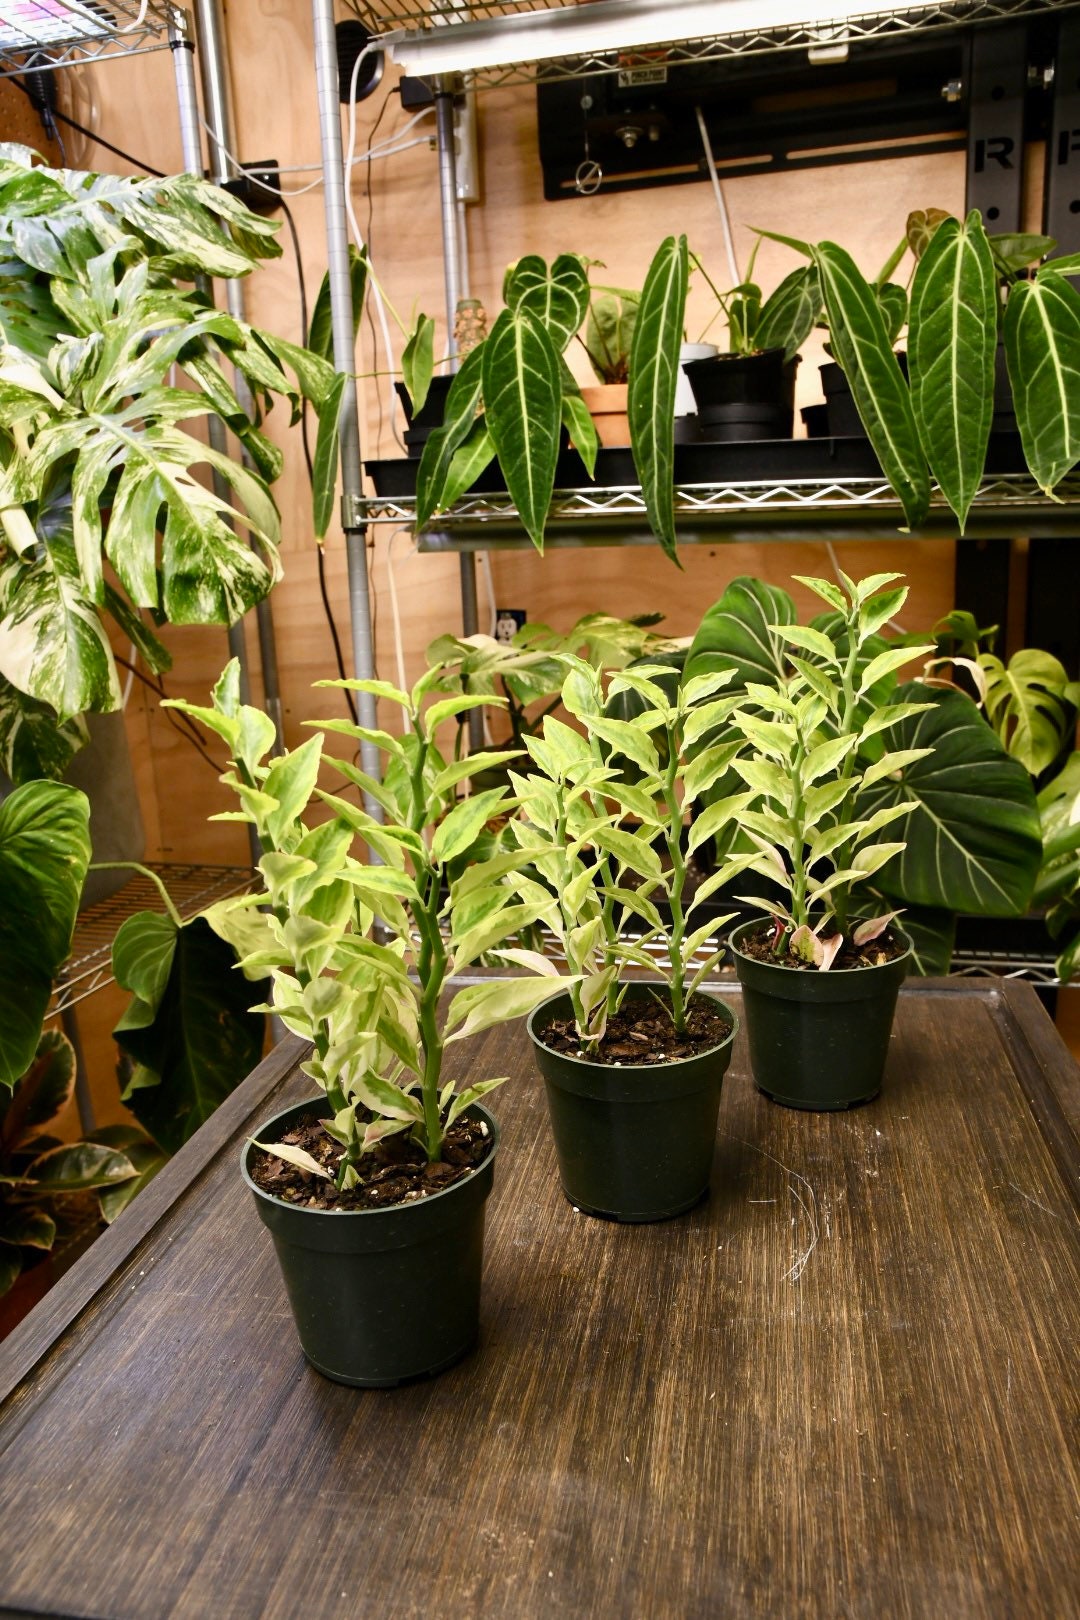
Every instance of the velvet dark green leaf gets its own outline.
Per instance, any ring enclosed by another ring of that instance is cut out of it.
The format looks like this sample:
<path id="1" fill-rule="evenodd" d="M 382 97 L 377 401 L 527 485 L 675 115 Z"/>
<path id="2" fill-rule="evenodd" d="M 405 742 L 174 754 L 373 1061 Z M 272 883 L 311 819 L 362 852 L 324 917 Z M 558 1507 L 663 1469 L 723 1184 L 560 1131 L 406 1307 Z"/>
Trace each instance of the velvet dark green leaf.
<path id="1" fill-rule="evenodd" d="M 525 308 L 516 313 L 508 308 L 500 314 L 482 348 L 482 385 L 485 420 L 522 523 L 537 549 L 543 551 L 544 527 L 553 489 L 561 420 L 562 391 L 559 356 L 545 326 Z"/>
<path id="2" fill-rule="evenodd" d="M 1034 281 L 1018 283 L 1011 289 L 1006 309 L 1005 330 L 1006 355 L 1017 420 L 1027 464 L 1041 488 L 1048 494 L 1080 458 L 1080 293 L 1063 276 L 1041 272 Z"/>
<path id="3" fill-rule="evenodd" d="M 628 411 L 633 456 L 651 526 L 668 556 L 677 561 L 677 543 L 674 518 L 674 403 L 679 374 L 678 353 L 682 337 L 688 278 L 688 250 L 685 236 L 667 238 L 654 257 L 643 287 L 631 352 Z"/>

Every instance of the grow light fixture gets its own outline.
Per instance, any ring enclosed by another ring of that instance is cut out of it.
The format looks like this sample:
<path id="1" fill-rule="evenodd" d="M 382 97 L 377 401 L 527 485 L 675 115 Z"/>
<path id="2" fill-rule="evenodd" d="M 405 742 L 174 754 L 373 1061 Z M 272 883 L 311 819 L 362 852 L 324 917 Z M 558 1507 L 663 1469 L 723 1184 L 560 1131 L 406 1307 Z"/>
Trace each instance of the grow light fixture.
<path id="1" fill-rule="evenodd" d="M 1010 10 L 1055 9 L 1051 0 L 1041 8 L 1026 0 L 906 0 L 604 0 L 553 9 L 539 9 L 512 16 L 490 14 L 490 7 L 453 0 L 434 0 L 427 27 L 389 32 L 382 41 L 407 74 L 420 77 L 474 71 L 566 58 L 593 57 L 708 39 L 776 34 L 778 48 L 787 32 L 798 32 L 802 44 L 835 46 L 846 24 L 898 16 L 917 26 L 920 12 L 941 25 L 1008 15 Z"/>

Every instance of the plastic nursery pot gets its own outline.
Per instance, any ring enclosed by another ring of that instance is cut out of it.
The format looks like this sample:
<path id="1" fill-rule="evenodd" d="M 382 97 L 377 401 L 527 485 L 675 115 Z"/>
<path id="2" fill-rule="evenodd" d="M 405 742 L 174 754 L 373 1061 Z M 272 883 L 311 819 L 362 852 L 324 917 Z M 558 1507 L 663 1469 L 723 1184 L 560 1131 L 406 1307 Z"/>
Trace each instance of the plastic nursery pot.
<path id="1" fill-rule="evenodd" d="M 702 440 L 716 441 L 791 438 L 793 429 L 795 376 L 799 356 L 786 360 L 780 348 L 748 355 L 730 354 L 686 362 L 683 367 L 695 396 Z"/>
<path id="2" fill-rule="evenodd" d="M 402 405 L 408 425 L 404 435 L 407 452 L 410 458 L 419 459 L 425 442 L 431 431 L 443 424 L 446 401 L 453 381 L 453 376 L 438 375 L 431 378 L 428 392 L 421 410 L 414 415 L 408 390 L 403 383 L 397 382 L 394 386 Z"/>
<path id="3" fill-rule="evenodd" d="M 241 1170 L 273 1239 L 304 1355 L 318 1372 L 348 1385 L 384 1387 L 444 1370 L 463 1356 L 475 1343 L 478 1331 L 485 1203 L 491 1188 L 499 1133 L 494 1119 L 480 1106 L 467 1110 L 485 1123 L 492 1143 L 486 1159 L 468 1177 L 420 1201 L 377 1210 L 327 1211 L 294 1206 L 261 1190 L 248 1171 L 254 1144 L 247 1142 L 241 1156 Z M 302 1114 L 330 1115 L 325 1097 L 299 1103 L 272 1118 L 258 1131 L 258 1141 L 273 1144 Z"/>
<path id="4" fill-rule="evenodd" d="M 858 411 L 848 379 L 838 363 L 829 362 L 820 366 L 821 383 L 825 398 L 828 432 L 831 437 L 856 437 L 867 438 L 866 430 Z M 906 352 L 901 351 L 896 355 L 902 374 L 908 377 Z"/>
<path id="5" fill-rule="evenodd" d="M 728 939 L 742 991 L 752 1073 L 759 1090 L 776 1102 L 800 1109 L 827 1111 L 843 1109 L 871 1099 L 880 1091 L 899 988 L 911 965 L 912 942 L 896 927 L 889 930 L 904 948 L 902 955 L 878 967 L 822 971 L 799 970 L 745 956 L 739 942 L 767 924 L 759 917 L 734 929 Z"/>
<path id="6" fill-rule="evenodd" d="M 723 1043 L 699 1055 L 670 1063 L 613 1066 L 556 1052 L 544 1044 L 540 1034 L 553 1019 L 573 1018 L 570 996 L 562 992 L 531 1013 L 527 1025 L 538 1067 L 544 1080 L 562 1187 L 569 1201 L 584 1212 L 628 1223 L 651 1222 L 678 1215 L 695 1206 L 708 1189 L 714 1152 L 722 1078 L 728 1066 L 738 1022 L 731 1008 L 714 996 L 705 997 L 731 1021 L 731 1032 Z M 645 985 L 631 985 L 627 1000 L 644 1000 L 650 993 Z"/>

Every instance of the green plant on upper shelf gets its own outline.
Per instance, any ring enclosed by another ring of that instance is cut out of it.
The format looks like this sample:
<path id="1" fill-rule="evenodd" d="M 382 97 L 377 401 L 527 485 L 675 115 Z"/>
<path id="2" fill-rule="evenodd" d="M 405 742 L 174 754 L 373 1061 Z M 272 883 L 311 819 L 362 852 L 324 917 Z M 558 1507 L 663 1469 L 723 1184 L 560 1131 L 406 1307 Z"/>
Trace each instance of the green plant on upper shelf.
<path id="1" fill-rule="evenodd" d="M 517 902 L 502 880 L 518 852 L 470 865 L 470 853 L 487 822 L 515 807 L 502 787 L 455 802 L 455 788 L 476 772 L 511 757 L 503 750 L 447 762 L 436 743 L 436 729 L 467 710 L 498 699 L 463 695 L 438 665 L 428 670 L 408 694 L 380 681 L 323 682 L 319 685 L 365 691 L 400 707 L 407 728 L 400 737 L 341 721 L 324 723 L 321 730 L 375 743 L 387 756 L 385 779 L 378 783 L 350 762 L 325 755 L 322 731 L 297 748 L 268 761 L 275 730 L 261 710 L 240 704 L 238 668 L 229 665 L 215 689 L 212 709 L 173 702 L 225 740 L 232 766 L 224 778 L 242 807 L 229 818 L 254 823 L 265 851 L 259 865 L 265 889 L 218 908 L 219 931 L 230 934 L 230 915 L 242 923 L 235 941 L 247 951 L 242 967 L 272 976 L 271 1008 L 290 1030 L 313 1042 L 312 1056 L 301 1066 L 326 1094 L 333 1113 L 327 1127 L 343 1148 L 339 1185 L 353 1186 L 360 1161 L 388 1136 L 407 1130 L 431 1163 L 439 1160 L 446 1130 L 470 1104 L 502 1081 L 478 1078 L 458 1094 L 442 1077 L 444 1052 L 454 1042 L 529 1011 L 561 982 L 551 967 L 536 977 L 469 985 L 442 1005 L 449 981 L 536 918 L 536 909 Z M 378 802 L 387 818 L 381 824 L 357 805 L 317 786 L 323 763 Z M 359 841 L 379 864 L 367 864 L 352 853 Z M 255 928 L 262 930 L 262 945 L 252 949 Z"/>
<path id="2" fill-rule="evenodd" d="M 589 304 L 584 326 L 577 336 L 600 384 L 623 384 L 628 382 L 633 339 L 641 298 L 640 291 L 594 283 L 590 288 Z"/>
<path id="3" fill-rule="evenodd" d="M 169 667 L 170 657 L 148 622 L 230 624 L 264 596 L 278 576 L 279 517 L 268 487 L 282 469 L 281 452 L 262 431 L 263 414 L 280 394 L 297 417 L 302 395 L 322 409 L 333 384 L 333 369 L 319 356 L 213 308 L 193 282 L 198 276 L 240 276 L 279 252 L 272 224 L 242 207 L 229 193 L 190 174 L 160 179 L 119 178 L 40 167 L 27 147 L 0 146 L 0 542 L 0 761 L 16 781 L 60 773 L 82 740 L 81 715 L 120 707 L 120 687 L 106 625 L 111 619 L 155 674 Z M 243 444 L 249 467 L 207 446 L 182 424 L 215 415 Z M 250 417 L 224 371 L 227 363 L 244 378 L 255 403 Z M 220 480 L 222 494 L 206 489 L 199 474 L 208 470 Z M 174 366 L 188 386 L 173 386 Z"/>
<path id="4" fill-rule="evenodd" d="M 706 339 L 713 320 L 722 313 L 727 321 L 729 353 L 745 356 L 773 349 L 782 349 L 786 360 L 796 355 L 820 318 L 822 303 L 818 271 L 812 263 L 789 273 L 765 300 L 753 277 L 761 236 L 754 245 L 745 280 L 724 294 L 716 287 L 698 256 L 692 253 L 692 267 L 701 274 L 717 300 L 717 312 L 700 335 L 699 341 Z"/>
<path id="5" fill-rule="evenodd" d="M 881 632 L 898 611 L 904 592 L 894 587 L 884 598 L 885 615 L 864 638 L 855 663 L 859 701 L 851 730 L 861 737 L 849 769 L 864 778 L 862 789 L 850 797 L 852 819 L 866 821 L 885 810 L 902 809 L 904 814 L 866 835 L 859 845 L 867 857 L 880 841 L 905 843 L 856 893 L 859 912 L 904 907 L 904 928 L 914 942 L 916 969 L 927 974 L 948 971 L 957 913 L 1007 917 L 1022 914 L 1030 904 L 1042 853 L 1039 819 L 1031 777 L 1018 759 L 1012 758 L 973 700 L 959 690 L 930 686 L 914 680 L 896 684 L 904 663 L 922 653 L 886 640 Z M 790 594 L 752 578 L 736 578 L 704 617 L 685 661 L 685 679 L 735 665 L 730 693 L 744 696 L 746 713 L 754 714 L 753 692 L 786 692 L 787 682 L 800 675 L 824 702 L 836 684 L 836 658 L 848 659 L 846 624 L 856 591 L 864 592 L 860 610 L 871 624 L 881 608 L 865 606 L 865 592 L 878 595 L 896 576 L 876 576 L 858 586 L 841 575 L 842 583 L 802 579 L 830 609 L 802 628 Z M 866 785 L 865 773 L 886 753 L 902 756 L 924 749 L 929 751 Z M 741 832 L 716 854 L 753 854 L 747 835 Z M 732 792 L 743 780 L 733 768 L 715 787 L 720 796 Z M 730 740 L 731 728 L 721 725 L 705 739 L 709 744 Z M 877 673 L 870 687 L 863 686 L 867 666 L 880 657 Z M 920 708 L 889 717 L 889 711 L 914 704 Z M 824 718 L 825 734 L 836 730 L 835 719 Z"/>

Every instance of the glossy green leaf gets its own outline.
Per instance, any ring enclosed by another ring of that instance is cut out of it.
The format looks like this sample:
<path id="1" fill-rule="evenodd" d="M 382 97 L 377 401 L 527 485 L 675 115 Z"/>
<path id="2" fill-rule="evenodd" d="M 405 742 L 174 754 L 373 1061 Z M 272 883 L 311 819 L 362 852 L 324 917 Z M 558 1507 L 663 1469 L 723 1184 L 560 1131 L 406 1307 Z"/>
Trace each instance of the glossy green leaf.
<path id="1" fill-rule="evenodd" d="M 581 341 L 600 384 L 620 384 L 628 381 L 631 350 L 640 304 L 640 294 L 626 289 L 597 289 L 592 296 Z"/>
<path id="2" fill-rule="evenodd" d="M 329 273 L 323 277 L 312 312 L 307 339 L 307 348 L 332 365 L 334 358 Z M 367 278 L 367 265 L 366 252 L 362 252 L 349 243 L 349 264 L 352 298 L 354 342 L 362 316 Z"/>
<path id="3" fill-rule="evenodd" d="M 1006 356 L 1018 425 L 1027 465 L 1041 488 L 1049 493 L 1080 458 L 1080 292 L 1062 276 L 1041 273 L 1034 281 L 1020 282 L 1010 290 L 1005 319 Z"/>
<path id="4" fill-rule="evenodd" d="M 508 309 L 515 313 L 527 311 L 543 325 L 557 353 L 561 355 L 584 321 L 589 305 L 589 290 L 587 272 L 579 256 L 571 253 L 557 256 L 550 268 L 539 255 L 526 255 L 509 268 L 504 279 L 503 298 Z"/>
<path id="5" fill-rule="evenodd" d="M 332 521 L 336 493 L 340 439 L 340 418 L 344 391 L 348 380 L 344 374 L 338 374 L 318 413 L 318 429 L 313 464 L 312 484 L 313 524 L 316 541 L 323 541 Z"/>
<path id="6" fill-rule="evenodd" d="M 467 491 L 495 457 L 496 453 L 494 442 L 484 420 L 475 423 L 469 436 L 454 453 L 449 466 L 442 496 L 442 504 L 450 508 Z"/>
<path id="7" fill-rule="evenodd" d="M 25 1146 L 28 1139 L 38 1134 L 62 1115 L 74 1096 L 75 1078 L 75 1055 L 70 1042 L 60 1030 L 42 1031 L 32 1062 L 10 1096 L 0 1089 L 0 1157 L 5 1157 Z"/>
<path id="8" fill-rule="evenodd" d="M 986 678 L 985 706 L 988 718 L 1011 755 L 1022 763 L 1032 776 L 1038 776 L 1052 764 L 1075 731 L 1077 705 L 1080 701 L 1080 683 L 1070 682 L 1063 666 L 1050 653 L 1028 647 L 1017 652 L 1006 665 L 993 654 L 982 654 L 978 660 Z"/>
<path id="9" fill-rule="evenodd" d="M 144 910 L 127 918 L 121 924 L 113 940 L 112 951 L 113 973 L 118 983 L 156 1010 L 166 990 L 175 953 L 179 929 L 169 916 Z"/>
<path id="10" fill-rule="evenodd" d="M 844 249 L 826 241 L 813 249 L 821 280 L 833 354 L 845 372 L 862 422 L 885 474 L 901 502 L 909 529 L 919 527 L 929 509 L 930 489 L 925 459 L 919 441 L 908 389 L 890 344 L 875 293 Z"/>
<path id="11" fill-rule="evenodd" d="M 628 407 L 632 451 L 650 524 L 667 555 L 677 561 L 677 542 L 674 519 L 674 400 L 680 373 L 678 353 L 682 337 L 688 279 L 688 250 L 685 236 L 667 238 L 654 256 L 643 287 L 631 354 Z"/>
<path id="12" fill-rule="evenodd" d="M 891 897 L 920 906 L 1001 916 L 1017 914 L 1029 904 L 1041 854 L 1041 835 L 1033 788 L 1024 766 L 1009 757 L 1000 741 L 971 701 L 959 692 L 930 689 L 913 682 L 897 689 L 896 700 L 928 703 L 926 710 L 901 721 L 881 734 L 890 753 L 929 747 L 933 752 L 858 795 L 854 814 L 860 819 L 890 805 L 908 805 L 910 814 L 893 822 L 888 830 L 890 840 L 906 840 L 907 848 L 879 874 L 876 883 Z"/>
<path id="13" fill-rule="evenodd" d="M 88 801 L 81 792 L 58 782 L 30 782 L 14 790 L 0 805 L 0 893 L 5 899 L 0 911 L 0 1082 L 10 1088 L 32 1063 L 55 976 L 69 953 L 78 904 L 90 856 Z"/>
<path id="14" fill-rule="evenodd" d="M 402 376 L 409 395 L 414 416 L 421 410 L 427 398 L 434 369 L 434 340 L 435 324 L 432 317 L 420 314 L 405 346 L 402 356 Z"/>
<path id="15" fill-rule="evenodd" d="M 756 333 L 756 346 L 763 350 L 782 348 L 787 359 L 795 357 L 819 320 L 822 312 L 822 299 L 820 281 L 816 265 L 810 264 L 791 271 L 768 298 L 761 311 Z"/>
<path id="16" fill-rule="evenodd" d="M 134 1168 L 125 1155 L 111 1148 L 91 1142 L 82 1142 L 74 1145 L 52 1148 L 35 1159 L 28 1168 L 28 1174 L 41 1190 L 54 1193 L 90 1191 L 128 1180 L 134 1175 Z"/>
<path id="17" fill-rule="evenodd" d="M 544 325 L 524 307 L 517 313 L 505 309 L 499 316 L 481 349 L 482 357 L 482 381 L 485 422 L 493 440 L 508 487 L 522 523 L 537 549 L 543 551 L 544 528 L 553 490 L 561 421 L 562 392 L 559 356 Z"/>
<path id="18" fill-rule="evenodd" d="M 481 399 L 483 357 L 487 344 L 486 340 L 465 358 L 448 391 L 443 425 L 430 433 L 424 445 L 417 474 L 417 500 L 416 523 L 418 529 L 424 528 L 435 512 L 445 505 L 444 492 L 456 451 L 465 442 L 473 427 Z"/>
<path id="19" fill-rule="evenodd" d="M 998 305 L 997 278 L 990 250 L 978 211 L 972 211 L 963 225 L 951 217 L 941 224 L 916 268 L 912 290 L 908 353 L 911 400 L 920 439 L 932 472 L 963 529 L 983 473 L 992 418 Z"/>

